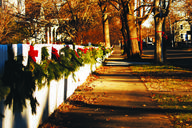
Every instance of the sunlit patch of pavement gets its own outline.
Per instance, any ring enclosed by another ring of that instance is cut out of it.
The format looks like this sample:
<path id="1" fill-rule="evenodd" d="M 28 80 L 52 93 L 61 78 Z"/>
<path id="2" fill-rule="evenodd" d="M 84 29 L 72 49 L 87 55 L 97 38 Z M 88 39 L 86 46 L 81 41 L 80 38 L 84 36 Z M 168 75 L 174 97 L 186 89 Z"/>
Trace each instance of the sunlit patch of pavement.
<path id="1" fill-rule="evenodd" d="M 147 62 L 132 62 L 118 61 L 106 61 L 106 64 L 104 65 L 108 66 L 112 66 L 119 65 L 123 66 L 136 65 L 147 65 L 151 63 Z"/>

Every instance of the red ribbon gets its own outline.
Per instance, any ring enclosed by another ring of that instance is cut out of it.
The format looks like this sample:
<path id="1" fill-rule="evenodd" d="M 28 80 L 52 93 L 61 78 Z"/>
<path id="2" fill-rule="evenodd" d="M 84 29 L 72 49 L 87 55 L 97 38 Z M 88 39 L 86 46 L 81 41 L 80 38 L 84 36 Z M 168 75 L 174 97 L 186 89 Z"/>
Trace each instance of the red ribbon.
<path id="1" fill-rule="evenodd" d="M 78 48 L 78 50 L 80 50 L 81 52 L 85 51 L 81 48 Z"/>
<path id="2" fill-rule="evenodd" d="M 167 41 L 168 37 L 169 36 L 165 35 L 165 32 L 163 31 L 155 31 L 158 33 L 162 33 L 162 37 L 164 37 Z"/>
<path id="3" fill-rule="evenodd" d="M 88 48 L 85 48 L 84 50 L 84 54 L 86 54 L 88 50 Z"/>
<path id="4" fill-rule="evenodd" d="M 31 45 L 30 44 L 30 49 L 28 53 L 28 54 L 32 59 L 35 63 L 36 62 L 36 58 L 34 57 L 38 57 L 38 50 L 34 50 L 34 47 Z"/>
<path id="5" fill-rule="evenodd" d="M 58 50 L 52 47 L 52 56 L 53 54 L 56 58 L 56 59 L 60 61 L 60 57 L 58 53 Z"/>
<path id="6" fill-rule="evenodd" d="M 155 31 L 158 33 L 162 33 L 163 36 L 165 33 L 164 31 Z"/>
<path id="7" fill-rule="evenodd" d="M 77 57 L 80 58 L 77 52 L 75 51 L 77 50 L 74 50 Z"/>
<path id="8" fill-rule="evenodd" d="M 139 39 L 137 38 L 130 38 L 130 40 Z"/>
<path id="9" fill-rule="evenodd" d="M 83 49 L 81 48 L 77 48 L 80 50 L 85 54 L 87 53 L 88 49 L 88 48 Z"/>

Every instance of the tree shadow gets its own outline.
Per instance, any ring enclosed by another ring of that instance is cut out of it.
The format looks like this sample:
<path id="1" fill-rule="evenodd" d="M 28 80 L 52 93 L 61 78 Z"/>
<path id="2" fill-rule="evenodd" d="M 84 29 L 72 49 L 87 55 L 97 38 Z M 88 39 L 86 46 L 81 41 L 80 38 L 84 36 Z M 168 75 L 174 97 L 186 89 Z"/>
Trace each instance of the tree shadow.
<path id="1" fill-rule="evenodd" d="M 89 128 L 93 128 L 114 127 L 136 127 L 134 126 L 143 127 L 147 127 L 150 123 L 150 121 L 154 122 L 154 118 L 153 120 L 149 120 L 149 122 L 139 120 L 138 117 L 144 118 L 145 115 L 152 114 L 159 114 L 174 113 L 178 113 L 182 112 L 183 113 L 187 113 L 192 112 L 191 110 L 184 110 L 170 109 L 150 108 L 145 107 L 141 108 L 125 107 L 111 106 L 107 105 L 103 105 L 87 104 L 81 101 L 70 101 L 70 105 L 71 104 L 75 106 L 81 107 L 81 110 L 77 109 L 72 111 L 67 112 L 57 111 L 51 115 L 45 123 L 46 125 L 46 122 L 52 124 L 50 125 L 55 126 L 75 128 L 80 127 Z M 42 128 L 43 125 L 42 125 L 38 128 Z M 128 117 L 129 119 L 125 118 Z"/>
<path id="2" fill-rule="evenodd" d="M 96 108 L 94 109 L 100 108 L 108 110 L 106 109 L 112 109 L 116 111 L 117 113 L 115 114 L 120 114 L 128 112 L 130 116 L 131 115 L 136 115 L 150 113 L 155 114 L 153 113 L 159 114 L 174 113 L 192 113 L 192 110 L 175 109 L 162 109 L 157 107 L 153 108 L 143 107 L 121 107 L 115 106 L 101 105 L 89 104 L 85 103 L 82 101 L 70 101 L 69 103 L 76 106 L 86 107 L 91 108 Z M 187 103 L 189 103 L 188 101 Z"/>

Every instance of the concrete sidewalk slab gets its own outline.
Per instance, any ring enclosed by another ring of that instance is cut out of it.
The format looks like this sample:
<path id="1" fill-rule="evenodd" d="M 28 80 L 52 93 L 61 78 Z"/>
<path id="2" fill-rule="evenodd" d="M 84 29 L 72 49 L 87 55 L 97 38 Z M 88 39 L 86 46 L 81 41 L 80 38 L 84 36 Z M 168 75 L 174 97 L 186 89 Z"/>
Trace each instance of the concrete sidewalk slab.
<path id="1" fill-rule="evenodd" d="M 64 128 L 171 128 L 172 124 L 167 117 L 157 106 L 151 99 L 150 94 L 144 84 L 139 77 L 132 74 L 130 69 L 128 65 L 119 65 L 120 63 L 124 63 L 124 59 L 120 55 L 120 50 L 116 48 L 113 54 L 106 62 L 105 69 L 105 73 L 99 74 L 99 78 L 91 83 L 90 86 L 94 86 L 94 89 L 91 91 L 84 91 L 79 93 L 82 95 L 91 98 L 97 98 L 97 102 L 90 104 L 81 103 L 81 105 L 76 104 L 77 106 L 68 112 L 56 112 L 57 116 L 53 116 L 49 121 L 52 125 Z M 106 64 L 111 62 L 109 60 L 116 61 L 113 66 Z"/>

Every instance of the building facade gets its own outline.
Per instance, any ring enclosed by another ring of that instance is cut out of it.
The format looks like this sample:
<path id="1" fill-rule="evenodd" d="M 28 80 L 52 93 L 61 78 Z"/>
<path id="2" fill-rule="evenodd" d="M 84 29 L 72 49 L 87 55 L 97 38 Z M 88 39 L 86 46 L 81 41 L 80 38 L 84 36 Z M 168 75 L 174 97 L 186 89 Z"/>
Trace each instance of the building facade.
<path id="1" fill-rule="evenodd" d="M 178 20 L 180 21 L 176 21 L 174 24 L 174 42 L 178 43 L 181 42 L 189 43 L 191 40 L 191 35 L 187 33 L 192 30 L 189 29 L 191 28 L 189 22 L 186 20 Z"/>

